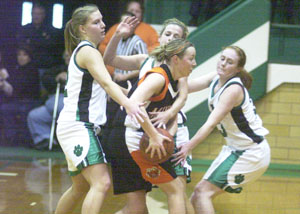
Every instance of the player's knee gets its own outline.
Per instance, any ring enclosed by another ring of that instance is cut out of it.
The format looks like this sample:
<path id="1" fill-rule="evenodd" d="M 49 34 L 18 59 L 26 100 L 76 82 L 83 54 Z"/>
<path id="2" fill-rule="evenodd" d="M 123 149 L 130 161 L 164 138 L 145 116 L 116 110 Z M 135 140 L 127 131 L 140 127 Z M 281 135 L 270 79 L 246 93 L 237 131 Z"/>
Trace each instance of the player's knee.
<path id="1" fill-rule="evenodd" d="M 205 182 L 201 181 L 201 182 L 197 184 L 195 188 L 192 196 L 192 200 L 198 200 L 202 198 L 212 198 L 214 195 L 214 191 L 210 190 L 209 185 L 208 187 L 207 182 Z"/>
<path id="2" fill-rule="evenodd" d="M 130 214 L 143 214 L 148 213 L 147 210 L 147 208 L 146 203 L 134 203 L 136 204 L 132 204 L 128 206 L 128 210 L 130 210 Z"/>
<path id="3" fill-rule="evenodd" d="M 136 192 L 128 193 L 127 196 L 127 201 L 126 206 L 127 210 L 130 210 L 130 213 L 133 214 L 147 214 L 146 197 L 146 193 L 143 191 L 138 191 Z"/>
<path id="4" fill-rule="evenodd" d="M 111 185 L 111 181 L 110 181 L 109 177 L 105 178 L 107 177 L 103 178 L 102 178 L 100 182 L 97 182 L 94 186 L 95 189 L 96 187 L 97 191 L 103 192 L 107 192 L 109 189 Z"/>
<path id="5" fill-rule="evenodd" d="M 176 178 L 176 179 L 168 183 L 158 185 L 167 196 L 168 198 L 174 196 L 180 196 L 184 197 L 184 187 L 183 183 L 178 179 L 180 178 Z"/>

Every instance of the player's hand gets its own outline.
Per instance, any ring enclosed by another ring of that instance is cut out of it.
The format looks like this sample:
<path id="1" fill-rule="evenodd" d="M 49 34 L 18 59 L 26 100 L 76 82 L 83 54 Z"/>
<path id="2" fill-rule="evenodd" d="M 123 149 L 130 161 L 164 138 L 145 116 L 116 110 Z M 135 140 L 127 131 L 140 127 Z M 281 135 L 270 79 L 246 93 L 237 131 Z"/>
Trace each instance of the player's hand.
<path id="1" fill-rule="evenodd" d="M 173 156 L 172 162 L 176 162 L 175 165 L 177 165 L 181 163 L 181 165 L 184 165 L 185 162 L 187 157 L 188 156 L 190 152 L 189 143 L 185 143 L 187 144 L 184 144 L 180 146 L 178 146 L 178 149 L 179 151 L 171 156 Z"/>
<path id="2" fill-rule="evenodd" d="M 114 74 L 113 79 L 114 82 L 120 82 L 126 80 L 126 75 L 122 74 Z"/>
<path id="3" fill-rule="evenodd" d="M 139 20 L 134 16 L 131 17 L 129 16 L 127 17 L 119 23 L 119 24 L 116 31 L 122 35 L 124 35 L 128 34 L 139 24 Z"/>
<path id="4" fill-rule="evenodd" d="M 147 153 L 150 152 L 150 156 L 152 159 L 156 152 L 157 154 L 159 159 L 161 159 L 163 154 L 163 156 L 165 156 L 167 155 L 166 151 L 163 145 L 163 143 L 166 139 L 166 141 L 172 141 L 169 138 L 159 133 L 153 138 L 149 138 L 149 145 L 145 152 Z"/>
<path id="5" fill-rule="evenodd" d="M 158 128 L 162 128 L 166 129 L 166 125 L 170 119 L 170 114 L 166 111 L 162 112 L 152 112 L 148 113 L 151 115 L 151 121 L 154 126 Z"/>
<path id="6" fill-rule="evenodd" d="M 129 116 L 130 116 L 132 120 L 136 123 L 140 122 L 144 122 L 144 118 L 148 117 L 144 111 L 142 111 L 141 107 L 142 107 L 146 104 L 144 103 L 138 103 L 132 100 L 129 101 L 128 101 L 126 106 L 124 106 L 128 115 Z"/>

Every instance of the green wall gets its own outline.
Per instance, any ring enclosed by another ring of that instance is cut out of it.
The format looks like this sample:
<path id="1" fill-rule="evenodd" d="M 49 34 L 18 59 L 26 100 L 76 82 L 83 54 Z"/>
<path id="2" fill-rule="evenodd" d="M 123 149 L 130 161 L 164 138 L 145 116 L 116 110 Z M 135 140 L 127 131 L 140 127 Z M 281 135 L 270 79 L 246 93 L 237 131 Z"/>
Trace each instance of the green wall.
<path id="1" fill-rule="evenodd" d="M 195 44 L 197 51 L 197 61 L 200 71 L 204 64 L 208 62 L 212 58 L 219 54 L 221 48 L 236 43 L 244 49 L 255 45 L 263 40 L 261 47 L 256 47 L 258 52 L 262 51 L 266 52 L 264 61 L 259 62 L 249 70 L 254 78 L 253 84 L 250 93 L 251 97 L 255 100 L 263 96 L 266 92 L 266 85 L 268 62 L 268 54 L 269 40 L 264 37 L 269 38 L 269 25 L 263 25 L 270 22 L 270 0 L 238 0 L 208 21 L 201 25 L 189 35 L 189 40 Z M 165 20 L 169 18 L 175 17 L 187 24 L 190 18 L 189 11 L 190 5 L 192 0 L 147 0 L 145 6 L 146 8 L 145 21 L 154 24 L 160 24 Z M 197 105 L 188 109 L 186 112 L 188 119 L 187 125 L 189 126 L 190 133 L 192 136 L 205 121 L 209 113 L 207 107 L 207 101 L 201 102 L 200 100 Z M 264 26 L 264 34 L 261 39 L 259 34 L 256 38 L 247 39 L 248 35 L 258 30 L 262 26 Z M 251 57 L 256 57 L 253 52 Z"/>
<path id="2" fill-rule="evenodd" d="M 173 17 L 177 18 L 186 24 L 188 24 L 189 19 L 191 18 L 189 15 L 189 11 L 192 0 L 146 0 L 145 3 L 146 13 L 144 14 L 144 18 L 145 22 L 153 24 L 162 24 L 166 19 L 173 18 Z"/>
<path id="3" fill-rule="evenodd" d="M 189 40 L 193 42 L 197 49 L 197 63 L 200 65 L 208 60 L 220 52 L 221 48 L 235 43 L 257 29 L 258 28 L 269 21 L 270 13 L 270 3 L 266 0 L 243 0 L 236 2 L 228 8 L 212 19 L 200 26 L 193 32 L 189 35 Z M 266 93 L 267 61 L 263 62 L 265 63 L 260 64 L 254 69 L 250 71 L 254 79 L 250 95 L 255 100 L 261 97 Z M 198 129 L 205 121 L 208 115 L 207 104 L 207 100 L 187 112 L 188 121 L 187 123 L 192 137 Z M 250 40 L 247 45 L 252 45 L 251 42 L 255 43 L 261 38 L 255 38 L 255 40 Z M 265 52 L 269 48 L 267 43 L 262 48 Z"/>

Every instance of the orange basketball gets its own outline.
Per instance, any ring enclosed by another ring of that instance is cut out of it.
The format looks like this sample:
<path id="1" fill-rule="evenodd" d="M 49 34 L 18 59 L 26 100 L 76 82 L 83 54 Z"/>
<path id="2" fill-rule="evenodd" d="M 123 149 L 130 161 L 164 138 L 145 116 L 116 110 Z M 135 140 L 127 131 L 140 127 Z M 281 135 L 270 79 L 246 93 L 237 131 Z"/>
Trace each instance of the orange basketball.
<path id="1" fill-rule="evenodd" d="M 159 128 L 156 128 L 159 133 L 163 135 L 168 137 L 172 141 L 166 141 L 166 139 L 163 143 L 163 145 L 166 151 L 166 156 L 163 156 L 163 153 L 160 160 L 157 153 L 154 154 L 152 158 L 151 159 L 151 154 L 150 152 L 146 153 L 146 149 L 148 148 L 149 142 L 149 138 L 147 134 L 145 132 L 140 141 L 140 150 L 142 154 L 145 159 L 152 162 L 156 164 L 159 163 L 165 162 L 166 161 L 170 158 L 174 151 L 174 142 L 173 138 L 167 130 Z"/>

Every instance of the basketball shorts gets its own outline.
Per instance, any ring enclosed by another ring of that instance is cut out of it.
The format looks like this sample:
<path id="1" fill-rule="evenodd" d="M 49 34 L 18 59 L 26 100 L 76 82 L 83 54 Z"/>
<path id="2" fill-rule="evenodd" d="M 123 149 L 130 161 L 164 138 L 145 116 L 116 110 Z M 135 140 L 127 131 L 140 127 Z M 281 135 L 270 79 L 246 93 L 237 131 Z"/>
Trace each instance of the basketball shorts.
<path id="1" fill-rule="evenodd" d="M 188 155 L 185 162 L 183 166 L 180 164 L 177 165 L 173 164 L 173 166 L 178 177 L 179 176 L 185 176 L 187 177 L 187 181 L 188 183 L 191 182 L 191 174 L 192 168 L 191 163 L 192 159 L 192 155 Z M 188 142 L 189 142 L 189 132 L 187 127 L 182 124 L 178 124 L 178 128 L 175 136 L 174 137 L 175 142 L 176 146 L 174 152 L 174 153 L 178 152 L 178 146 L 180 146 Z"/>
<path id="2" fill-rule="evenodd" d="M 205 174 L 203 178 L 204 179 L 224 190 L 230 193 L 240 193 L 244 185 L 253 182 L 259 178 L 267 169 L 269 165 L 270 161 L 270 148 L 267 141 L 265 140 L 259 144 L 255 144 L 250 148 L 246 150 L 235 150 L 234 148 L 227 146 L 223 146 L 221 151 L 217 157 L 213 162 Z"/>
<path id="3" fill-rule="evenodd" d="M 57 128 L 57 137 L 60 145 L 65 155 L 68 165 L 68 169 L 70 176 L 74 176 L 80 173 L 82 169 L 90 165 L 101 163 L 106 163 L 105 154 L 104 154 L 96 133 L 96 127 L 90 123 L 86 123 L 78 121 L 72 122 L 62 122 L 58 123 Z"/>
<path id="4" fill-rule="evenodd" d="M 125 134 L 126 140 L 126 144 L 130 153 L 132 157 L 139 167 L 142 175 L 145 180 L 148 181 L 153 184 L 158 184 L 165 183 L 169 182 L 173 180 L 177 177 L 175 170 L 171 161 L 171 159 L 160 164 L 155 164 L 151 162 L 144 159 L 139 149 L 139 143 L 142 137 L 143 133 L 131 128 L 127 127 L 126 130 Z"/>
<path id="5" fill-rule="evenodd" d="M 125 137 L 125 133 L 126 127 L 124 126 L 122 127 L 115 127 L 111 129 L 109 137 L 107 141 L 110 145 L 111 150 L 110 155 L 110 160 L 112 173 L 113 187 L 114 194 L 119 194 L 132 192 L 140 190 L 144 190 L 147 192 L 152 190 L 152 184 L 144 180 L 141 174 L 139 167 L 136 163 L 132 158 L 130 154 L 126 145 Z"/>

